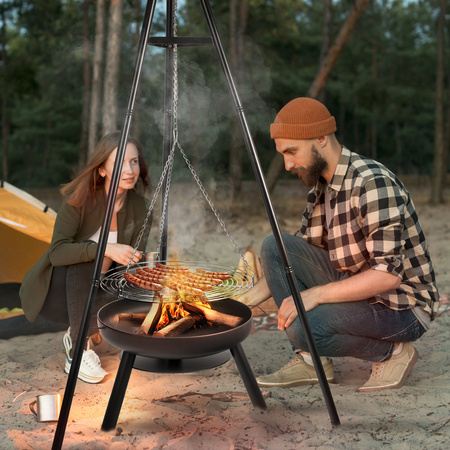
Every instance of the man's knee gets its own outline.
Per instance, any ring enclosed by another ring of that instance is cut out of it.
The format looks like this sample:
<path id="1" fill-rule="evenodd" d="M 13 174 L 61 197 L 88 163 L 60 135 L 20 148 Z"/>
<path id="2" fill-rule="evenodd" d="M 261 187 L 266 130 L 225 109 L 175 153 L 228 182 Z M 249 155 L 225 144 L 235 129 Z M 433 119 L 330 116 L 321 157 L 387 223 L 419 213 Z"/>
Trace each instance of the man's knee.
<path id="1" fill-rule="evenodd" d="M 288 328 L 286 331 L 289 339 L 294 345 L 298 350 L 306 351 L 309 352 L 310 350 L 307 336 L 299 318 L 297 318 Z M 332 336 L 328 335 L 321 327 L 316 328 L 313 323 L 309 322 L 310 328 L 311 333 L 318 352 L 321 356 L 325 355 L 327 351 L 327 346 Z"/>
<path id="2" fill-rule="evenodd" d="M 261 259 L 274 259 L 279 256 L 279 252 L 277 242 L 275 236 L 271 235 L 264 240 L 261 247 Z M 300 247 L 304 244 L 308 245 L 305 240 L 296 236 L 285 233 L 282 233 L 282 239 L 287 251 L 290 252 L 295 248 Z"/>
<path id="3" fill-rule="evenodd" d="M 261 260 L 263 261 L 267 261 L 273 259 L 274 255 L 278 254 L 277 253 L 277 249 L 275 239 L 273 235 L 264 239 L 264 240 L 261 247 Z"/>

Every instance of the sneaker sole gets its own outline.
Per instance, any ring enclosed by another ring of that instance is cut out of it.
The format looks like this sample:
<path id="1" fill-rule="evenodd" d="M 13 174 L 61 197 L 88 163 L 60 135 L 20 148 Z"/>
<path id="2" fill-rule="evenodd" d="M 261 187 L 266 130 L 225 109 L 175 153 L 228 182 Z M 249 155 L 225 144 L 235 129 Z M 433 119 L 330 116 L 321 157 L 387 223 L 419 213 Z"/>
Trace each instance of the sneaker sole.
<path id="1" fill-rule="evenodd" d="M 104 376 L 100 377 L 95 377 L 89 376 L 80 372 L 78 374 L 78 378 L 83 381 L 87 383 L 93 384 L 97 384 L 103 380 Z M 67 375 L 70 371 L 71 365 L 66 358 L 66 361 L 64 371 Z"/>
<path id="2" fill-rule="evenodd" d="M 257 382 L 260 387 L 270 388 L 273 387 L 287 388 L 300 386 L 318 384 L 320 380 L 316 379 L 312 379 L 308 380 L 297 381 L 282 383 L 271 383 L 259 381 L 257 378 Z M 327 378 L 328 383 L 335 383 L 335 381 L 334 377 L 332 378 Z"/>
<path id="3" fill-rule="evenodd" d="M 402 377 L 399 382 L 390 385 L 380 386 L 372 386 L 366 387 L 362 386 L 358 388 L 358 392 L 367 392 L 388 389 L 395 389 L 400 388 L 404 385 L 407 378 L 418 359 L 418 352 L 414 347 L 414 351 L 412 356 L 408 363 L 408 364 Z"/>

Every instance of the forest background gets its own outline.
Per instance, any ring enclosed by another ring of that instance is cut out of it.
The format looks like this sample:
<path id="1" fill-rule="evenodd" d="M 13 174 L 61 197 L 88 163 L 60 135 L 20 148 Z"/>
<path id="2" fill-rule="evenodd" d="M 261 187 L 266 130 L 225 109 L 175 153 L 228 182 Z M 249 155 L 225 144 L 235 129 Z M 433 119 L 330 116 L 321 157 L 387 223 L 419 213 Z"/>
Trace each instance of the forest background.
<path id="1" fill-rule="evenodd" d="M 430 187 L 430 201 L 435 204 L 442 202 L 449 162 L 450 136 L 450 26 L 448 0 L 210 0 L 222 41 L 269 187 L 285 176 L 281 157 L 277 156 L 269 134 L 269 127 L 279 109 L 291 99 L 301 96 L 315 97 L 324 102 L 338 121 L 338 140 L 353 151 L 379 160 L 399 175 L 417 176 Z M 55 188 L 70 180 L 76 170 L 85 163 L 96 142 L 104 133 L 122 128 L 146 2 L 138 0 L 4 0 L 0 5 L 1 75 L 2 179 L 24 189 Z M 224 75 L 213 46 L 178 48 L 178 119 L 179 141 L 203 182 L 226 180 L 238 196 L 243 182 L 254 178 Z M 154 180 L 158 179 L 161 172 L 166 66 L 164 48 L 148 46 L 130 132 L 144 144 Z M 178 0 L 177 36 L 210 36 L 199 0 Z M 166 1 L 158 0 L 150 36 L 165 36 Z M 175 171 L 174 178 L 179 181 L 190 176 L 188 171 Z"/>

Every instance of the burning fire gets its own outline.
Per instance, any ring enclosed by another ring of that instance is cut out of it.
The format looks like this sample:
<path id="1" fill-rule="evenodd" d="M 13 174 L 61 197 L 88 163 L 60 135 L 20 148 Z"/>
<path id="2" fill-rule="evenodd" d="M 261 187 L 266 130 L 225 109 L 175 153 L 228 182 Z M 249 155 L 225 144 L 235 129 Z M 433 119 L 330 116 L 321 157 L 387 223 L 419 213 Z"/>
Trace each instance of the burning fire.
<path id="1" fill-rule="evenodd" d="M 175 296 L 173 290 L 166 289 L 159 294 L 163 303 L 160 318 L 155 328 L 156 332 L 171 323 L 189 315 L 191 313 L 184 308 L 183 303 L 184 302 L 195 304 L 199 304 L 210 309 L 211 309 L 211 305 L 204 294 L 198 295 L 192 295 L 187 293 L 181 289 L 177 289 Z"/>
<path id="2" fill-rule="evenodd" d="M 190 328 L 201 328 L 206 322 L 208 326 L 217 325 L 235 326 L 241 322 L 241 318 L 221 313 L 213 309 L 204 292 L 211 290 L 216 286 L 222 285 L 223 281 L 232 278 L 228 272 L 213 272 L 198 268 L 193 274 L 187 267 L 170 267 L 157 263 L 154 268 L 137 269 L 134 275 L 126 271 L 124 278 L 126 282 L 139 288 L 154 291 L 154 301 L 149 311 L 136 332 L 138 334 L 150 334 L 172 336 L 181 333 Z M 122 313 L 122 317 L 129 316 Z"/>

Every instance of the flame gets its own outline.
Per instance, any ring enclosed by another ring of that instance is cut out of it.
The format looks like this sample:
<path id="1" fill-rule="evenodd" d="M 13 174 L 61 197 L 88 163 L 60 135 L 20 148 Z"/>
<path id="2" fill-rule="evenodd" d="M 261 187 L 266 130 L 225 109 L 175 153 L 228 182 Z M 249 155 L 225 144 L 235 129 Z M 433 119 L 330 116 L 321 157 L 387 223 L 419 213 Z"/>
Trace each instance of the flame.
<path id="1" fill-rule="evenodd" d="M 201 295 L 192 295 L 180 289 L 174 290 L 167 287 L 160 294 L 163 303 L 160 318 L 156 326 L 155 331 L 158 331 L 171 323 L 184 317 L 190 314 L 183 306 L 183 302 L 195 303 L 199 303 L 203 306 L 210 308 L 212 308 L 204 293 Z"/>

